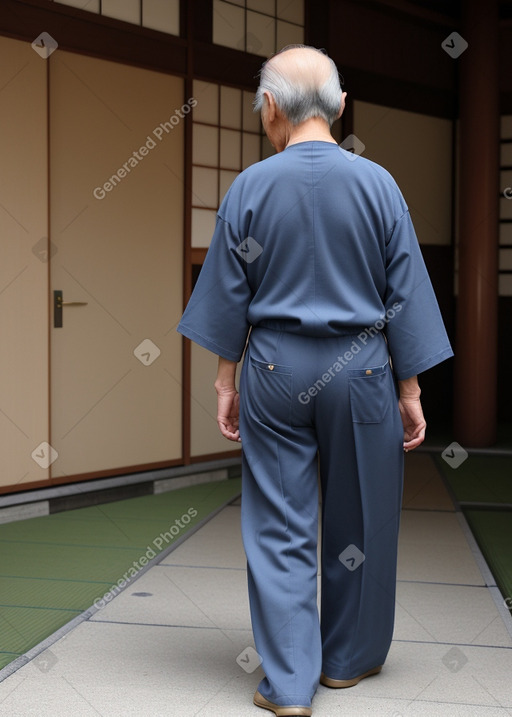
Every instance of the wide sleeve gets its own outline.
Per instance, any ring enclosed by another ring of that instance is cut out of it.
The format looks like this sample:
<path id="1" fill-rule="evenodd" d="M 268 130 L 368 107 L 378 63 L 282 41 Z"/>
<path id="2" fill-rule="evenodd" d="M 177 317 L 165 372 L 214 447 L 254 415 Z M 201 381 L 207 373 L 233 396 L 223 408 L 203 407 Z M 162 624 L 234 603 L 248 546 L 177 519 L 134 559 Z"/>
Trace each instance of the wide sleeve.
<path id="1" fill-rule="evenodd" d="M 387 245 L 386 258 L 387 289 L 385 299 L 386 317 L 387 321 L 386 334 L 395 374 L 400 381 L 424 371 L 454 355 L 447 335 L 436 298 L 421 252 L 409 212 L 407 210 L 396 222 Z"/>
<path id="2" fill-rule="evenodd" d="M 245 261 L 237 251 L 240 241 L 227 221 L 218 216 L 212 241 L 196 284 L 184 313 L 178 326 L 177 331 L 207 349 L 226 359 L 238 362 L 241 358 L 246 343 L 249 327 L 247 316 L 248 307 L 252 297 L 245 270 Z"/>

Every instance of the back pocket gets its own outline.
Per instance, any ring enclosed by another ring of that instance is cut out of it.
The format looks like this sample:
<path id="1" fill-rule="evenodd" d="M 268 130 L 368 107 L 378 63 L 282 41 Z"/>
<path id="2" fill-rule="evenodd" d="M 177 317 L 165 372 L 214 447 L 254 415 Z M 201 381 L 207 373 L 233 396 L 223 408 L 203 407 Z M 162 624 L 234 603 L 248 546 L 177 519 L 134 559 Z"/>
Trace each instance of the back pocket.
<path id="1" fill-rule="evenodd" d="M 379 423 L 384 419 L 390 404 L 390 400 L 394 398 L 394 394 L 390 389 L 390 377 L 388 373 L 388 362 L 381 366 L 348 370 L 350 405 L 353 422 L 366 424 Z"/>
<path id="2" fill-rule="evenodd" d="M 269 362 L 265 362 L 249 357 L 250 364 L 247 376 L 247 384 L 246 389 L 249 393 L 254 414 L 263 424 L 275 427 L 283 424 L 289 427 L 291 416 L 292 367 Z"/>

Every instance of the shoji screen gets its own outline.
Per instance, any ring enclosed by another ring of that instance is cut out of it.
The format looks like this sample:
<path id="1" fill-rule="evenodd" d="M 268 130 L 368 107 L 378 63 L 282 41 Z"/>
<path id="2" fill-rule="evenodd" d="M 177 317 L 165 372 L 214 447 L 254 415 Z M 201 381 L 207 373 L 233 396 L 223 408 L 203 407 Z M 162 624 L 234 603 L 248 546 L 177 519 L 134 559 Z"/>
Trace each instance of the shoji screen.
<path id="1" fill-rule="evenodd" d="M 0 243 L 2 259 L 0 263 L 0 320 L 1 332 L 0 355 L 0 486 L 9 485 L 22 490 L 25 483 L 45 480 L 48 476 L 47 464 L 40 457 L 45 449 L 38 446 L 48 439 L 48 317 L 47 130 L 46 62 L 31 48 L 30 43 L 0 37 L 0 81 L 2 110 L 0 114 L 0 152 L 2 167 L 0 175 Z"/>

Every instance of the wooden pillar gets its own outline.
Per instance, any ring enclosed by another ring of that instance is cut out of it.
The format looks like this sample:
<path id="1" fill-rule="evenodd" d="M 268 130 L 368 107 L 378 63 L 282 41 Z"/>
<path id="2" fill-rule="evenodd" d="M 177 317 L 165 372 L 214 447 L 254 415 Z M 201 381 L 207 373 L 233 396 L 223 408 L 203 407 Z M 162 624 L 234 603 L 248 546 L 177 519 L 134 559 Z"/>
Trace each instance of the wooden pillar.
<path id="1" fill-rule="evenodd" d="M 459 96 L 460 139 L 459 146 L 460 175 L 459 198 L 459 282 L 457 308 L 457 336 L 455 352 L 455 436 L 464 447 L 486 447 L 496 442 L 497 387 L 496 382 L 497 362 L 498 260 L 499 230 L 499 118 L 498 53 L 498 0 L 462 0 L 463 19 L 461 34 L 470 45 L 456 61 L 460 63 Z"/>

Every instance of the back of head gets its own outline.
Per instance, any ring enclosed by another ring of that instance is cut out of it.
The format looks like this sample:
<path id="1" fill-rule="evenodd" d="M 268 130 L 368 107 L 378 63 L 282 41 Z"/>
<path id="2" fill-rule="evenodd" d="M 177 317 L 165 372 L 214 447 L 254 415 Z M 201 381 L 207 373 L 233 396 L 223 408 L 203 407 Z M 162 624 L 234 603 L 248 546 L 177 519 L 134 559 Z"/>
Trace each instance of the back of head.
<path id="1" fill-rule="evenodd" d="M 322 117 L 330 127 L 339 115 L 342 92 L 338 73 L 335 63 L 323 52 L 315 48 L 302 45 L 293 45 L 285 48 L 268 60 L 264 65 L 260 74 L 260 85 L 257 91 L 254 103 L 255 111 L 260 110 L 263 104 L 265 90 L 272 95 L 278 107 L 292 125 L 296 126 L 313 117 Z"/>

